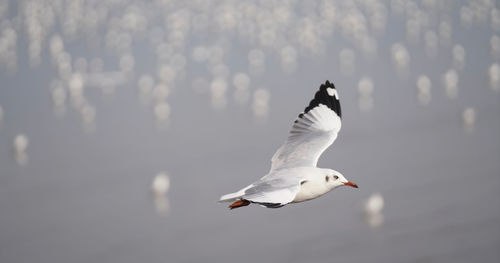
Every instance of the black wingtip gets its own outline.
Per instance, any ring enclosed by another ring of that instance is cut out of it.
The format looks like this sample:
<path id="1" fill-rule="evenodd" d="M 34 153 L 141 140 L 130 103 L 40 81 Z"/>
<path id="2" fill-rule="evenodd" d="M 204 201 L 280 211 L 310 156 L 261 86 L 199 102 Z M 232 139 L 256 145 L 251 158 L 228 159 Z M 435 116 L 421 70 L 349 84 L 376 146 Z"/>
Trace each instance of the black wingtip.
<path id="1" fill-rule="evenodd" d="M 319 91 L 316 92 L 315 96 L 308 106 L 305 108 L 304 113 L 308 112 L 320 104 L 322 104 L 326 106 L 335 112 L 340 118 L 342 117 L 340 104 L 337 91 L 334 84 L 327 80 L 326 82 L 320 86 Z"/>

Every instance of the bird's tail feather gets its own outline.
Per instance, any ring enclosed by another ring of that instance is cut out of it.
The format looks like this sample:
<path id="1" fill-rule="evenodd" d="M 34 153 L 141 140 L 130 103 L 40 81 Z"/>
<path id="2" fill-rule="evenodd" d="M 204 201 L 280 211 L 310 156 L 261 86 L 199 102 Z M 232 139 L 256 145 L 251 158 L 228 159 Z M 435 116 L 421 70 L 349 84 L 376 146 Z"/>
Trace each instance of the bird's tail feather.
<path id="1" fill-rule="evenodd" d="M 240 191 L 236 192 L 224 195 L 219 199 L 219 202 L 227 202 L 234 201 L 238 199 L 244 195 L 245 194 Z"/>

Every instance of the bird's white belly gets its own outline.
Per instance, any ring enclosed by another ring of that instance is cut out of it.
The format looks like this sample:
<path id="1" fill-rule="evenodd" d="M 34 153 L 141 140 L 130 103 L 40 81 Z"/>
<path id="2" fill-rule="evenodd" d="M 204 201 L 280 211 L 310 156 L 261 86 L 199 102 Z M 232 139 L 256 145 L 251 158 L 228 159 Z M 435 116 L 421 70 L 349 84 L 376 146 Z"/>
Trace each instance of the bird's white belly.
<path id="1" fill-rule="evenodd" d="M 301 189 L 300 190 L 295 197 L 293 201 L 294 202 L 300 202 L 310 200 L 318 197 L 328 192 L 330 189 L 323 183 L 313 181 L 309 181 L 301 185 Z"/>

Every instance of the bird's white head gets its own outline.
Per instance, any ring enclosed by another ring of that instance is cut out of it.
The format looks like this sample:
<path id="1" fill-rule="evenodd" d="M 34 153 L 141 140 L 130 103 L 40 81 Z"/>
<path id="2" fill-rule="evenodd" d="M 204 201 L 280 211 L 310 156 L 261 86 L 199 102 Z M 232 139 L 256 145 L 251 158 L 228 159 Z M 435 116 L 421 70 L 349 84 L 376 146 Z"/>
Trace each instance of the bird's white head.
<path id="1" fill-rule="evenodd" d="M 352 182 L 347 180 L 340 172 L 330 169 L 324 169 L 326 170 L 325 179 L 325 183 L 332 189 L 336 188 L 340 186 L 349 186 L 355 188 L 359 188 L 356 184 Z"/>

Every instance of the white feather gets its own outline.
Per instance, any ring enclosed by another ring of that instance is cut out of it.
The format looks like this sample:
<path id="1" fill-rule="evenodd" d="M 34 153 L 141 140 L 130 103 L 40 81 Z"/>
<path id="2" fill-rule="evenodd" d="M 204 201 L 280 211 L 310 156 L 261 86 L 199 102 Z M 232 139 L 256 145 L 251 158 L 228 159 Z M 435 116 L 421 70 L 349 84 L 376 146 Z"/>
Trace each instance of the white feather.
<path id="1" fill-rule="evenodd" d="M 284 145 L 281 146 L 273 156 L 272 161 L 271 171 L 284 168 L 304 166 L 309 166 L 316 167 L 320 155 L 334 142 L 341 127 L 341 119 L 335 112 L 324 105 L 320 105 L 314 108 L 307 113 L 297 119 L 292 128 L 290 135 Z"/>

